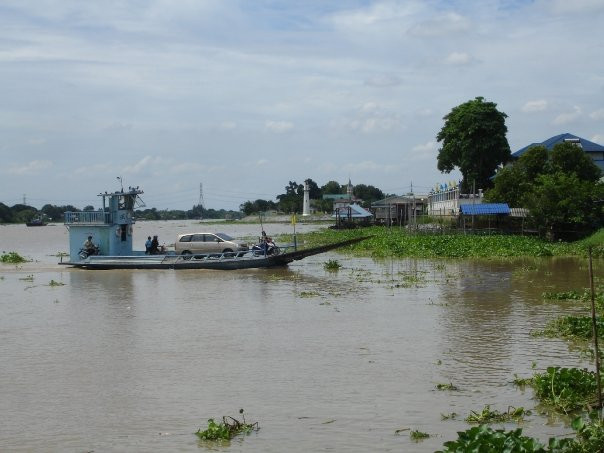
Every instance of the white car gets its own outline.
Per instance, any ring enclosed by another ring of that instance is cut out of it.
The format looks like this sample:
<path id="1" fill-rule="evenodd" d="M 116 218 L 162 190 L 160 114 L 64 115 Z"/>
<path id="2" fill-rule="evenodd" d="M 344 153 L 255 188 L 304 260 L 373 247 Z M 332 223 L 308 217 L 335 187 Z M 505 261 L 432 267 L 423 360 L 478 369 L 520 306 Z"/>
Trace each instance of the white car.
<path id="1" fill-rule="evenodd" d="M 175 252 L 184 255 L 200 253 L 224 253 L 248 250 L 248 245 L 244 243 L 238 243 L 235 239 L 224 233 L 191 233 L 179 235 L 175 243 Z"/>

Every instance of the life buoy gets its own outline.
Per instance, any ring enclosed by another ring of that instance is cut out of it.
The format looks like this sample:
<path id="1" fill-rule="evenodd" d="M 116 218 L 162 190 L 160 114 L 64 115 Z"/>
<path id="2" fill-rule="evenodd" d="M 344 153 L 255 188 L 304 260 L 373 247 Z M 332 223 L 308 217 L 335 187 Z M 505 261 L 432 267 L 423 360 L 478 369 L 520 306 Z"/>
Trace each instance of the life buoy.
<path id="1" fill-rule="evenodd" d="M 117 237 L 120 237 L 121 235 L 121 227 L 119 226 L 117 227 L 115 232 Z"/>

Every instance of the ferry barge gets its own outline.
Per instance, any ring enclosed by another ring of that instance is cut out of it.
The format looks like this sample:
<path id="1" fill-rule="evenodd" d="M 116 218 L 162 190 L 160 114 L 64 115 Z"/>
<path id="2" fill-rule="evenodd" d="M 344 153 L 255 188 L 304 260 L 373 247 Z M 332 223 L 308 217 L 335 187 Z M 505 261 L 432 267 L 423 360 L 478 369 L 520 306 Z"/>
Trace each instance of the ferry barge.
<path id="1" fill-rule="evenodd" d="M 159 254 L 150 255 L 143 251 L 133 251 L 133 241 L 134 209 L 145 206 L 140 196 L 144 192 L 137 187 L 129 187 L 127 191 L 122 190 L 118 192 L 98 194 L 102 199 L 102 208 L 97 211 L 66 212 L 64 222 L 69 232 L 69 261 L 59 263 L 70 266 L 87 269 L 205 269 L 228 270 L 284 266 L 294 261 L 364 240 L 366 237 L 305 249 L 294 247 L 280 247 L 279 253 L 270 254 L 253 248 L 245 251 L 180 255 L 172 251 L 165 251 Z M 96 254 L 90 255 L 82 251 L 82 245 L 90 236 L 96 247 Z"/>

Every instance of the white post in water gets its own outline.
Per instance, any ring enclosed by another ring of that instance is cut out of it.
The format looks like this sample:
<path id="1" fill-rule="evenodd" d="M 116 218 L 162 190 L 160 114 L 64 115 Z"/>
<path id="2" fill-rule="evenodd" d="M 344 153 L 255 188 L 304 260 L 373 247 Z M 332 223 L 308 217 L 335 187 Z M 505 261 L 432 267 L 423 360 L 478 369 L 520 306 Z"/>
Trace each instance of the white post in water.
<path id="1" fill-rule="evenodd" d="M 309 186 L 308 181 L 304 181 L 304 188 L 303 207 L 303 211 L 302 216 L 306 216 L 310 215 L 310 211 Z"/>

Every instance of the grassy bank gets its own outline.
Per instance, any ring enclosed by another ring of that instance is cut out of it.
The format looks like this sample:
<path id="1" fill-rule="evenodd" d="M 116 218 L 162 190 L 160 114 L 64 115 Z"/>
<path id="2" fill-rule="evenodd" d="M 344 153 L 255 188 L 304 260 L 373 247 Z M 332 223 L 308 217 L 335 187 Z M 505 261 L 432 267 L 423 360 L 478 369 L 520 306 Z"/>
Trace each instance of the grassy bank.
<path id="1" fill-rule="evenodd" d="M 383 257 L 444 258 L 476 258 L 509 257 L 576 256 L 586 256 L 588 244 L 592 246 L 594 257 L 604 257 L 604 230 L 599 231 L 587 239 L 571 243 L 559 242 L 549 242 L 535 237 L 504 235 L 491 235 L 487 236 L 456 234 L 412 234 L 403 229 L 397 228 L 370 227 L 351 230 L 323 230 L 305 234 L 298 237 L 308 244 L 315 245 L 335 242 L 361 236 L 372 235 L 370 239 L 363 241 L 348 248 L 353 253 L 366 256 Z"/>

